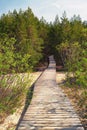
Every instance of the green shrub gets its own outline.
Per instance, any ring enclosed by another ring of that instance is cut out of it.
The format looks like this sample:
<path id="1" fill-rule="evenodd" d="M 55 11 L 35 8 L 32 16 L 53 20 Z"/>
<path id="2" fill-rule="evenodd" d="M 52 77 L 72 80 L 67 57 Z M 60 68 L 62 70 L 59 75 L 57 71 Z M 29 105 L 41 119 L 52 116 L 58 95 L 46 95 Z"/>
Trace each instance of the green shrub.
<path id="1" fill-rule="evenodd" d="M 0 37 L 0 74 L 2 74 L 11 73 L 13 69 L 12 69 L 14 65 L 14 45 L 16 41 L 15 38 L 10 38 L 10 39 L 7 37 L 1 39 Z"/>
<path id="2" fill-rule="evenodd" d="M 73 83 L 79 85 L 81 87 L 87 87 L 87 47 L 86 49 L 87 44 L 85 43 L 84 42 L 81 46 L 78 42 L 71 43 L 67 42 L 63 43 L 58 47 L 58 50 L 60 50 L 61 57 L 63 58 L 65 65 L 66 68 L 68 72 L 67 73 L 68 82 L 71 84 L 72 83 Z M 70 79 L 72 79 L 72 82 L 71 81 Z"/>

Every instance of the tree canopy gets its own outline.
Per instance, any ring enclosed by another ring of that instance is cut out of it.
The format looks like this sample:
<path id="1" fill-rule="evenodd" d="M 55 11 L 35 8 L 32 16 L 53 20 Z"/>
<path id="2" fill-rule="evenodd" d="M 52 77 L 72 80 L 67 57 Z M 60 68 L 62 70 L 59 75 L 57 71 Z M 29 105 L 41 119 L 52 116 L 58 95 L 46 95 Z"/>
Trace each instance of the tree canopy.
<path id="1" fill-rule="evenodd" d="M 67 68 L 71 69 L 70 70 L 70 71 L 74 71 L 77 77 L 84 78 L 85 77 L 85 81 L 87 79 L 87 75 L 86 77 L 87 72 L 86 68 L 87 62 L 87 23 L 85 20 L 83 23 L 79 15 L 78 16 L 74 15 L 70 20 L 68 19 L 65 10 L 63 14 L 60 19 L 57 14 L 55 18 L 54 22 L 47 23 L 43 16 L 40 20 L 35 16 L 30 8 L 28 8 L 28 9 L 24 11 L 20 9 L 19 13 L 15 10 L 12 12 L 8 12 L 8 14 L 3 14 L 0 18 L 0 70 L 1 74 L 7 73 L 18 72 L 25 72 L 30 70 L 34 68 L 37 64 L 43 57 L 47 57 L 51 54 L 54 54 L 59 64 L 60 59 L 61 61 L 60 65 L 61 64 L 63 59 L 63 61 L 65 66 L 66 62 L 69 63 Z M 85 76 L 83 77 L 80 76 L 82 74 Z M 70 64 L 71 65 L 73 66 L 71 68 Z"/>

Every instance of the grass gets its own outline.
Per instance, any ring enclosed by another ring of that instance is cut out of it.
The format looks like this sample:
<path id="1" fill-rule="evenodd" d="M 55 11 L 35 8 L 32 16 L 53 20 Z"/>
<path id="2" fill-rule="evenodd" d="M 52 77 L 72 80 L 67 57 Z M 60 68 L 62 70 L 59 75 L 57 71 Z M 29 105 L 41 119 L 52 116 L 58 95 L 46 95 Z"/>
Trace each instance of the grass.
<path id="1" fill-rule="evenodd" d="M 30 85 L 30 76 L 29 74 L 23 75 L 25 74 L 15 74 L 13 75 L 10 74 L 6 75 L 2 75 L 0 78 L 1 82 L 0 83 L 0 123 L 2 123 L 7 116 L 14 113 L 15 112 L 17 108 L 21 106 L 25 100 L 25 99 L 28 89 Z"/>
<path id="2" fill-rule="evenodd" d="M 62 88 L 63 88 L 65 92 L 68 96 L 72 103 L 75 108 L 76 111 L 79 116 L 82 123 L 85 128 L 85 125 L 87 125 L 87 88 L 80 87 L 74 84 L 69 86 L 65 84 L 65 85 L 62 86 Z"/>

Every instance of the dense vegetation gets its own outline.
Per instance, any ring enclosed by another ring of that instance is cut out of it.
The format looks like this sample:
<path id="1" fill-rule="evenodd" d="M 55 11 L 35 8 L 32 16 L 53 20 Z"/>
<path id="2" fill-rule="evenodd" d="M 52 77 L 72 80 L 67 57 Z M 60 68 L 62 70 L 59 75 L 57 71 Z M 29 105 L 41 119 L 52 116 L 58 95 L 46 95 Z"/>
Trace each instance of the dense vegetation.
<path id="1" fill-rule="evenodd" d="M 73 63 L 78 61 L 79 67 L 81 66 L 82 62 L 85 62 L 84 69 L 86 69 L 86 65 L 87 61 L 86 56 L 87 50 L 86 52 L 87 43 L 86 45 L 87 39 L 87 26 L 86 22 L 82 22 L 80 17 L 79 15 L 77 16 L 75 15 L 69 20 L 66 15 L 65 11 L 59 21 L 58 14 L 55 18 L 55 21 L 52 23 L 47 23 L 42 16 L 42 20 L 40 20 L 36 17 L 35 17 L 31 9 L 29 7 L 26 11 L 22 11 L 21 8 L 19 12 L 18 13 L 15 9 L 12 13 L 10 12 L 7 14 L 3 14 L 0 19 L 0 72 L 5 73 L 11 73 L 15 71 L 18 72 L 24 72 L 28 71 L 36 66 L 36 65 L 44 56 L 46 57 L 51 54 L 54 54 L 57 58 L 59 64 L 58 57 L 60 61 L 61 59 L 64 66 L 65 64 L 65 60 L 68 59 L 70 63 L 71 61 L 69 60 L 73 58 L 71 65 L 75 64 Z M 59 58 L 59 54 L 60 56 L 62 58 Z M 77 57 L 77 58 L 74 57 L 78 56 Z M 84 57 L 83 59 L 81 58 Z M 83 71 L 85 70 L 80 70 Z"/>
<path id="2" fill-rule="evenodd" d="M 24 72 L 30 69 L 35 66 L 38 61 L 39 61 L 42 56 L 41 51 L 43 47 L 42 48 L 43 40 L 40 36 L 39 36 L 37 27 L 38 23 L 38 20 L 34 15 L 31 10 L 32 9 L 28 9 L 28 10 L 24 12 L 21 9 L 18 14 L 16 10 L 14 10 L 12 14 L 10 11 L 7 15 L 3 14 L 1 17 L 0 22 L 0 60 L 1 58 L 0 65 L 0 71 L 3 73 L 10 73 L 13 71 L 20 72 Z"/>
<path id="3" fill-rule="evenodd" d="M 68 80 L 71 84 L 77 84 L 78 86 L 87 88 L 87 22 L 82 22 L 82 21 L 79 15 L 77 16 L 75 15 L 69 20 L 66 15 L 65 11 L 60 19 L 59 20 L 58 15 L 55 17 L 55 21 L 50 23 L 47 23 L 43 17 L 40 20 L 35 16 L 30 8 L 29 7 L 26 11 L 22 11 L 21 8 L 19 12 L 18 13 L 15 9 L 13 12 L 9 12 L 8 14 L 3 14 L 0 18 L 0 75 L 1 79 L 0 90 L 4 92 L 3 88 L 4 89 L 7 83 L 7 81 L 11 81 L 9 79 L 5 81 L 4 76 L 4 75 L 8 74 L 24 72 L 29 72 L 30 70 L 35 68 L 37 64 L 43 60 L 47 59 L 49 55 L 54 54 L 55 57 L 57 62 L 57 65 L 61 65 L 65 67 L 68 72 L 67 74 Z M 73 77 L 73 83 L 70 79 L 71 73 L 72 71 Z M 9 101 L 12 97 L 7 97 L 5 99 Z M 5 105 L 0 104 L 0 109 L 4 109 L 1 107 Z M 14 94 L 10 96 L 18 95 L 13 93 Z M 19 100 L 20 98 L 19 97 L 15 100 Z M 15 93 L 19 90 L 16 91 L 14 87 Z M 4 96 L 2 95 L 1 99 Z M 12 89 L 8 92 L 12 91 Z"/>

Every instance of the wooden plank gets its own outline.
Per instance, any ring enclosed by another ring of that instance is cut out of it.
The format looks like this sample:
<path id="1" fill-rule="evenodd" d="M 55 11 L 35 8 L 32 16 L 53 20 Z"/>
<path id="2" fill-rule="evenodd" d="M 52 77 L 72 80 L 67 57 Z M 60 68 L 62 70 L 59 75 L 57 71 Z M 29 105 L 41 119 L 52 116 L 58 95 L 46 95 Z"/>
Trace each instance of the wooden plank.
<path id="1" fill-rule="evenodd" d="M 49 65 L 48 67 L 43 73 L 36 83 L 35 82 L 34 92 L 33 96 L 32 101 L 23 118 L 20 123 L 18 128 L 16 129 L 19 130 L 84 130 L 78 116 L 75 111 L 69 100 L 65 94 L 63 92 L 60 87 L 57 86 L 56 81 L 56 64 L 53 56 L 50 56 L 49 59 Z"/>

